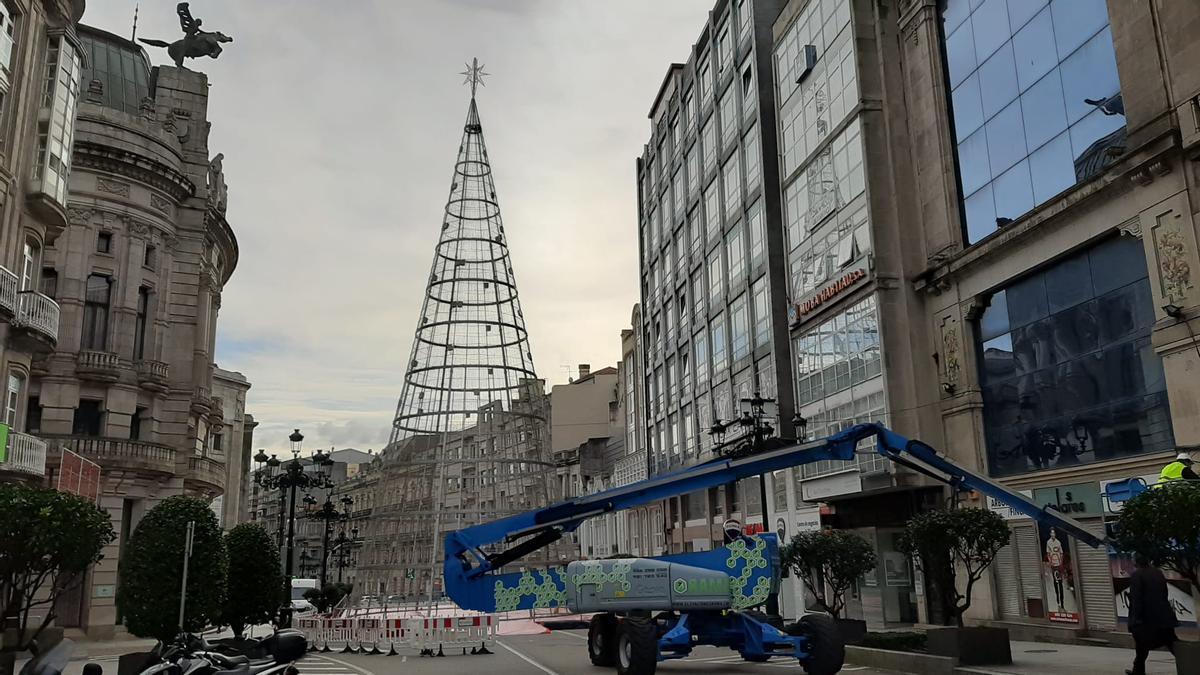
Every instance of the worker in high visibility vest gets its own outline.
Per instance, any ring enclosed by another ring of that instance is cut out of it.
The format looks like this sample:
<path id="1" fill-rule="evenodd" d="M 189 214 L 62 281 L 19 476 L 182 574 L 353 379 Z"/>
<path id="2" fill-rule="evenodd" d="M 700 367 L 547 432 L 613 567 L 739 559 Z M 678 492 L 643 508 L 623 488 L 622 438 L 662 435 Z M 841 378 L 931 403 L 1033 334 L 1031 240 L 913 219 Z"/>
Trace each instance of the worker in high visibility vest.
<path id="1" fill-rule="evenodd" d="M 1172 481 L 1185 480 L 1200 480 L 1200 476 L 1192 468 L 1193 462 L 1188 452 L 1179 452 L 1175 460 L 1163 468 L 1160 474 L 1159 485 Z"/>

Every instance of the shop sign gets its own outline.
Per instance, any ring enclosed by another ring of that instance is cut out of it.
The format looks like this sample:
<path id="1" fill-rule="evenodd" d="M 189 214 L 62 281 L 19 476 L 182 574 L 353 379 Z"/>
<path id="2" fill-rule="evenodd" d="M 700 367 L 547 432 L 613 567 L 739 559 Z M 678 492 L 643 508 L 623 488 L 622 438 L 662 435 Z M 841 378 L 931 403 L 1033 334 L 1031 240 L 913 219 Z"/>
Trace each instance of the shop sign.
<path id="1" fill-rule="evenodd" d="M 1029 517 L 996 498 L 991 496 L 987 496 L 987 508 L 1003 517 L 1006 521 L 1028 519 Z M 1033 492 L 1029 490 L 1021 490 L 1020 494 L 1033 499 Z"/>
<path id="2" fill-rule="evenodd" d="M 762 523 L 749 523 L 742 526 L 742 532 L 746 535 L 752 535 L 764 532 L 764 528 Z"/>
<path id="3" fill-rule="evenodd" d="M 789 307 L 789 323 L 795 324 L 805 317 L 804 316 L 813 312 L 823 305 L 849 289 L 867 276 L 867 270 L 865 266 L 859 266 L 850 270 L 831 283 Z"/>
<path id="4" fill-rule="evenodd" d="M 857 468 L 845 472 L 803 482 L 801 486 L 802 500 L 809 502 L 819 501 L 826 498 L 842 495 L 858 493 L 862 491 L 861 475 Z"/>
<path id="5" fill-rule="evenodd" d="M 1054 509 L 1071 518 L 1092 517 L 1103 516 L 1104 510 L 1098 483 L 1090 482 L 1034 490 L 1033 498 L 1035 502 L 1045 507 Z"/>
<path id="6" fill-rule="evenodd" d="M 817 531 L 821 530 L 821 510 L 818 506 L 810 509 L 804 509 L 797 512 L 795 519 L 797 533 Z"/>
<path id="7" fill-rule="evenodd" d="M 112 598 L 115 594 L 115 585 L 93 585 L 93 598 Z"/>

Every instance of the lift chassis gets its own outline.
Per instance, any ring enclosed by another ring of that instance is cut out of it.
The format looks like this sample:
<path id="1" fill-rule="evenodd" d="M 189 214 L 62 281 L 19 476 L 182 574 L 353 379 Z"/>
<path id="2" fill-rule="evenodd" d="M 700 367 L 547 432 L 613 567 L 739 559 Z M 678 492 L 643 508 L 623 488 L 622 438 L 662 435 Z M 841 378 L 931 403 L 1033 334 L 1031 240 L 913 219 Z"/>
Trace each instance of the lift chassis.
<path id="1" fill-rule="evenodd" d="M 562 567 L 500 574 L 502 568 L 576 530 L 587 519 L 773 471 L 823 460 L 849 461 L 866 445 L 888 459 L 962 490 L 973 490 L 997 499 L 1021 513 L 1095 547 L 1103 542 L 1074 520 L 952 462 L 922 442 L 906 438 L 878 424 L 860 424 L 821 440 L 793 444 L 745 456 L 718 459 L 638 482 L 448 533 L 445 538 L 444 577 L 448 596 L 463 609 L 491 612 L 564 606 L 576 612 L 593 613 L 588 642 L 589 657 L 595 665 L 615 666 L 621 675 L 653 675 L 659 661 L 687 657 L 696 645 L 726 646 L 738 652 L 746 661 L 766 661 L 774 657 L 795 657 L 810 675 L 834 675 L 841 670 L 845 650 L 833 619 L 823 614 L 806 614 L 785 634 L 755 610 L 778 588 L 781 569 L 777 536 L 769 533 L 742 537 L 716 550 L 655 557 L 574 562 Z"/>

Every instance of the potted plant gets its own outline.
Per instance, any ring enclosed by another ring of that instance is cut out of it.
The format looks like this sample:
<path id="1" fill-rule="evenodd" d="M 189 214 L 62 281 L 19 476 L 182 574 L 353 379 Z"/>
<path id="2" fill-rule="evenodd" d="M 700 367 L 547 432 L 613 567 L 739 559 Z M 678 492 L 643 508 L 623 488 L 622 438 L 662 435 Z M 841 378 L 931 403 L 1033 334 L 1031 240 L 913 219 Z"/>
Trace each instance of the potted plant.
<path id="1" fill-rule="evenodd" d="M 953 627 L 928 630 L 927 648 L 932 654 L 957 658 L 964 665 L 1011 664 L 1011 653 L 1007 629 L 1000 628 L 964 626 L 963 615 L 969 609 L 974 585 L 981 580 L 1000 549 L 1009 543 L 1010 535 L 1009 528 L 1001 516 L 987 509 L 977 508 L 957 508 L 921 513 L 909 520 L 899 542 L 899 549 L 911 557 L 941 597 L 947 624 Z"/>
<path id="2" fill-rule="evenodd" d="M 1200 587 L 1200 486 L 1193 481 L 1180 481 L 1160 488 L 1149 490 L 1129 500 L 1122 510 L 1115 531 L 1114 544 L 1121 551 L 1145 556 L 1155 565 L 1174 572 L 1190 583 L 1194 594 Z M 1200 641 L 1178 641 L 1173 649 L 1179 674 L 1200 672 Z"/>
<path id="3" fill-rule="evenodd" d="M 845 594 L 860 577 L 876 568 L 877 558 L 872 544 L 850 532 L 839 530 L 822 530 L 798 533 L 780 552 L 783 566 L 794 572 L 814 598 L 818 606 L 833 617 L 837 623 L 843 639 L 848 644 L 859 644 L 866 635 L 866 621 L 841 618 L 841 614 L 845 608 Z"/>

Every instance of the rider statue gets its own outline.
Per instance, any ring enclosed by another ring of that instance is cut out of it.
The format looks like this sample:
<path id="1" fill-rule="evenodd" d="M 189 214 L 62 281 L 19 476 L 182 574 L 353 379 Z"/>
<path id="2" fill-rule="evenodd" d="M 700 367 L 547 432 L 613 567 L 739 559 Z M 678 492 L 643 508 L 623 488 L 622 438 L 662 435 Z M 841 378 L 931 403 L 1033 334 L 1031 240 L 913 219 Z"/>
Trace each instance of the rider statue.
<path id="1" fill-rule="evenodd" d="M 177 11 L 184 34 L 183 38 L 171 43 L 160 40 L 138 38 L 142 42 L 151 46 L 165 47 L 177 67 L 183 67 L 184 59 L 205 56 L 216 59 L 222 52 L 221 43 L 233 42 L 232 38 L 218 31 L 212 32 L 201 30 L 202 21 L 191 16 L 188 2 L 180 2 L 177 6 Z"/>

